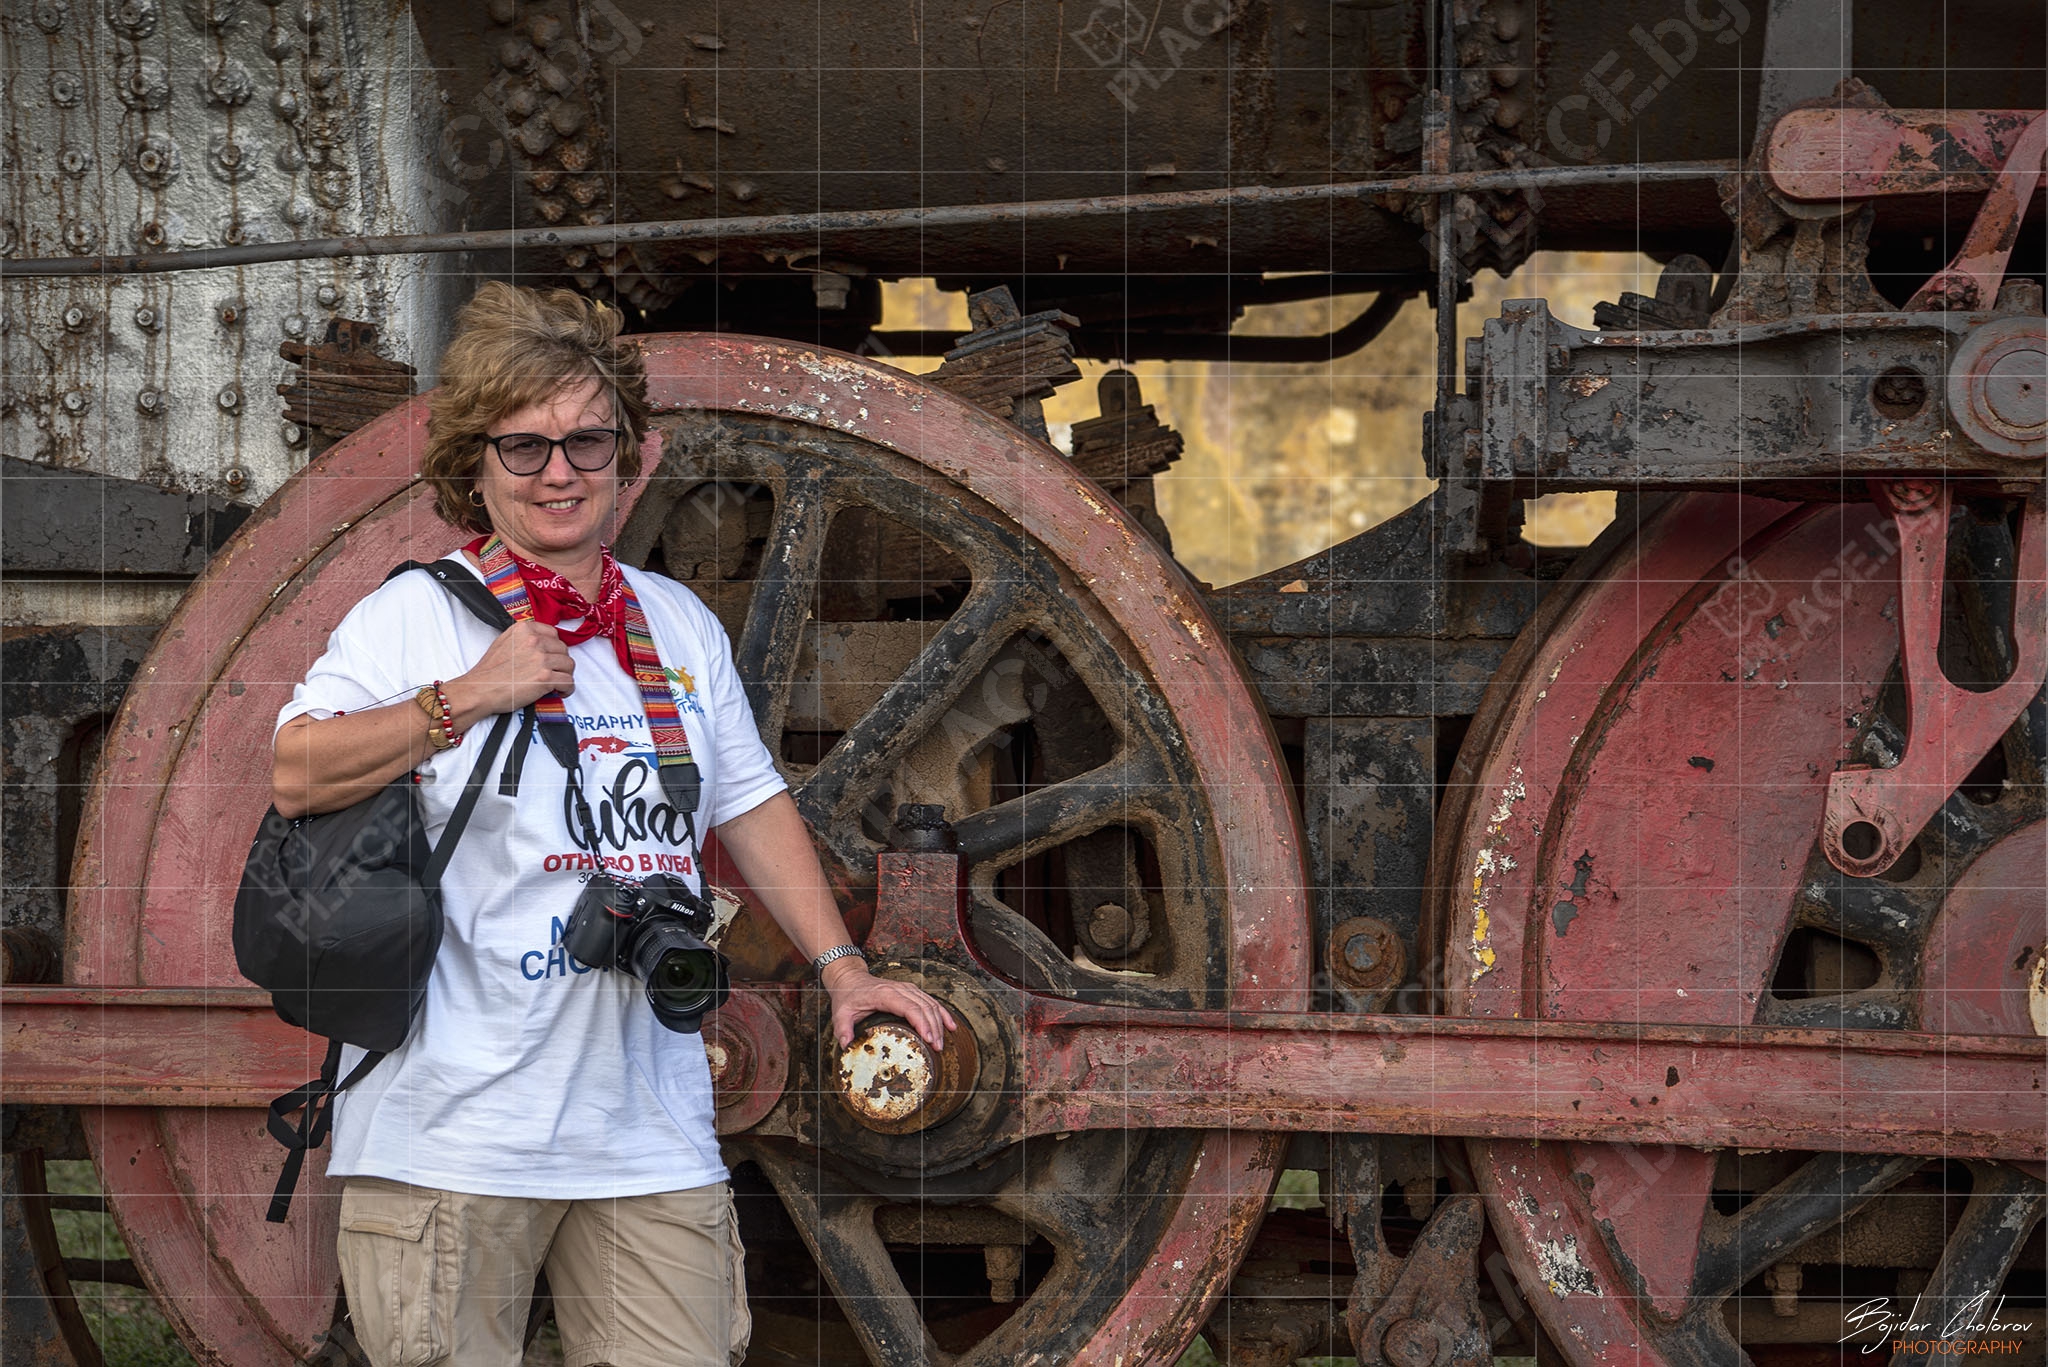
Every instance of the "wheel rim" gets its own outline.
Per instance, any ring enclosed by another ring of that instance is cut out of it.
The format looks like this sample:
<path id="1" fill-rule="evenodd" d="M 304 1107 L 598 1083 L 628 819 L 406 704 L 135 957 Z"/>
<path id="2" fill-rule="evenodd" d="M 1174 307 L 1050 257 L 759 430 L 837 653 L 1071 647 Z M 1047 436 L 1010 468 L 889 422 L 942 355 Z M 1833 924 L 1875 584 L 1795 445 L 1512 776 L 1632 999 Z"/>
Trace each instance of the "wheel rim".
<path id="1" fill-rule="evenodd" d="M 1898 650 L 1888 529 L 1875 510 L 1699 495 L 1673 502 L 1646 521 L 1525 654 L 1527 664 L 1489 733 L 1468 740 L 1473 789 L 1442 877 L 1446 1005 L 1455 1014 L 1695 1023 L 1946 1029 L 1925 989 L 1944 969 L 1943 940 L 1975 942 L 1994 899 L 1968 896 L 1970 870 L 1994 846 L 2006 853 L 1979 883 L 2025 877 L 2040 945 L 2042 841 L 2037 782 L 1988 817 L 1952 806 L 1921 841 L 1928 853 L 1915 880 L 1847 879 L 1828 868 L 1816 845 L 1829 774 L 1899 740 L 1886 718 Z M 1552 1339 L 1576 1362 L 1726 1363 L 1741 1353 L 1723 1319 L 1728 1296 L 1901 1184 L 1924 1183 L 1924 1160 L 1830 1155 L 1757 1161 L 1771 1176 L 1753 1181 L 1725 1155 L 1638 1146 L 1473 1144 L 1474 1169 L 1508 1257 Z M 2003 1274 L 2040 1217 L 2035 1178 L 1989 1165 L 1971 1173 L 1971 1210 L 1935 1269 L 1929 1291 Z M 1801 947 L 1837 943 L 1845 963 L 1867 950 L 1879 968 L 1871 982 L 1810 984 L 1793 972 Z M 2001 1225 L 1990 1245 L 1968 1231 Z"/>
<path id="2" fill-rule="evenodd" d="M 989 663 L 987 635 L 1035 622 L 1062 653 L 1132 687 L 1117 762 L 1055 793 L 1050 823 L 1037 800 L 957 814 L 974 853 L 978 931 L 1005 942 L 1031 987 L 1129 1001 L 1295 1007 L 1307 1000 L 1306 882 L 1277 748 L 1219 633 L 1184 579 L 1119 512 L 1039 442 L 902 374 L 848 357 L 750 339 L 689 336 L 645 340 L 658 425 L 646 451 L 648 476 L 622 495 L 621 554 L 643 557 L 654 543 L 633 541 L 684 488 L 654 478 L 661 444 L 755 463 L 714 472 L 772 485 L 788 566 L 822 550 L 829 523 L 803 508 L 862 503 L 860 486 L 834 487 L 834 463 L 856 458 L 898 516 L 951 491 L 975 536 L 955 541 L 989 585 L 1008 567 L 1056 577 L 1066 596 L 1036 611 L 1028 591 L 963 603 L 979 633 L 963 643 L 961 669 Z M 123 706 L 84 824 L 67 958 L 73 982 L 234 985 L 226 912 L 268 781 L 268 724 L 343 612 L 400 559 L 434 557 L 458 542 L 411 479 L 424 443 L 425 401 L 417 400 L 335 446 L 254 517 L 180 605 Z M 94 1155 L 132 1256 L 189 1343 L 239 1366 L 303 1357 L 332 1316 L 334 1203 L 311 1176 L 287 1226 L 264 1225 L 260 1197 L 279 1157 L 255 1113 L 103 1110 L 89 1118 Z M 1044 1282 L 973 1360 L 1027 1329 L 1071 1341 L 1075 1361 L 1139 1361 L 1178 1351 L 1198 1327 L 1249 1238 L 1279 1165 L 1279 1144 L 1266 1136 L 1169 1134 L 1140 1137 L 1118 1172 L 1159 1194 L 1134 1224 L 1143 1248 Z M 1160 877 L 1184 896 L 1163 902 L 1149 983 L 1098 971 L 1001 897 L 1002 871 L 1121 823 L 1148 827 Z M 755 690 L 765 730 L 782 727 L 808 595 L 776 588 L 772 569 L 755 586 L 737 652 L 782 687 Z M 865 773 L 805 798 L 843 872 L 858 875 L 862 850 L 846 816 L 866 804 Z M 1076 1247 L 1102 1225 L 1032 1212 L 1036 1186 L 985 1193 L 989 1206 Z M 1120 786 L 1145 798 L 1119 806 L 1101 795 Z M 309 1036 L 308 1077 L 320 1061 Z"/>

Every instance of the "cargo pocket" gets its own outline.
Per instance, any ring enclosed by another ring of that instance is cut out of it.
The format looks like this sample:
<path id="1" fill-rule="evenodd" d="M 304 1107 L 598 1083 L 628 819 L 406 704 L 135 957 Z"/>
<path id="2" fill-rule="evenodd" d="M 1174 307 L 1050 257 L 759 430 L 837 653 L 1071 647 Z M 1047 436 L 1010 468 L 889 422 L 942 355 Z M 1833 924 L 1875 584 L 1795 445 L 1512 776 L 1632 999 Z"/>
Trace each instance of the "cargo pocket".
<path id="1" fill-rule="evenodd" d="M 732 1305 L 728 1367 L 739 1367 L 745 1360 L 751 1337 L 751 1315 L 747 1298 L 744 1247 L 740 1237 L 735 1204 L 728 1188 L 726 1205 L 725 1228 L 730 1262 L 729 1277 Z"/>
<path id="2" fill-rule="evenodd" d="M 444 1360 L 448 1351 L 447 1300 L 452 1290 L 437 1241 L 441 1192 L 378 1179 L 352 1178 L 346 1180 L 341 1202 L 338 1252 L 356 1337 L 376 1367 L 426 1367 Z"/>

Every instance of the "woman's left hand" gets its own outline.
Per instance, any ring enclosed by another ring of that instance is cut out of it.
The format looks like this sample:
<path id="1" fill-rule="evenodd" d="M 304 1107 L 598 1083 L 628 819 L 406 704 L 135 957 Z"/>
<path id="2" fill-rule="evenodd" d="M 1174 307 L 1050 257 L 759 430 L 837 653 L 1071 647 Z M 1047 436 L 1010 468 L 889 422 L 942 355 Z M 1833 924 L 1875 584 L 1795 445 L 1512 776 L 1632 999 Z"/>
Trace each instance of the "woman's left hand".
<path id="1" fill-rule="evenodd" d="M 946 1031 L 957 1028 L 958 1022 L 949 1010 L 931 996 L 912 984 L 875 977 L 859 959 L 842 959 L 825 967 L 824 984 L 831 1000 L 832 1030 L 842 1048 L 852 1044 L 856 1024 L 865 1016 L 879 1012 L 896 1014 L 909 1022 L 922 1039 L 935 1048 L 944 1048 Z"/>

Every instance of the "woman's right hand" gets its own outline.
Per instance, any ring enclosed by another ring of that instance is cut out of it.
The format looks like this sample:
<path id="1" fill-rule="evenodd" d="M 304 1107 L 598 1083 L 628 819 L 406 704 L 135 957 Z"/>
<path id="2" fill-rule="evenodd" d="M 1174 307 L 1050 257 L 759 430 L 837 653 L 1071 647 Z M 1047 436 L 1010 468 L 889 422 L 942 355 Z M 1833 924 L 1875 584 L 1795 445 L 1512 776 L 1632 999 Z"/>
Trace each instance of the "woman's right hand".
<path id="1" fill-rule="evenodd" d="M 463 731 L 483 718 L 513 711 L 553 692 L 567 696 L 573 692 L 573 660 L 554 627 L 529 619 L 514 623 L 497 637 L 472 669 L 443 686 L 458 729 Z"/>

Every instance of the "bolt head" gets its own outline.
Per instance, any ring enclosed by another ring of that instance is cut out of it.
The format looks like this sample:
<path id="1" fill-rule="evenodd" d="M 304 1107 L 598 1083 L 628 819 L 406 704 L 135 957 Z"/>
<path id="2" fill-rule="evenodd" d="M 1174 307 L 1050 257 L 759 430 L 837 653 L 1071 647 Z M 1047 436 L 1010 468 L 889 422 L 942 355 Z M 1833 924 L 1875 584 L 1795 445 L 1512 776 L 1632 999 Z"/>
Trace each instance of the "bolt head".
<path id="1" fill-rule="evenodd" d="M 242 394 L 238 385 L 230 384 L 221 388 L 216 395 L 216 403 L 223 411 L 232 413 L 240 409 L 242 401 Z"/>
<path id="2" fill-rule="evenodd" d="M 341 292 L 337 287 L 330 284 L 320 286 L 316 292 L 316 300 L 321 307 L 331 309 L 337 307 L 341 301 Z"/>
<path id="3" fill-rule="evenodd" d="M 1388 1327 L 1383 1338 L 1383 1350 L 1386 1360 L 1395 1367 L 1432 1367 L 1438 1360 L 1439 1340 L 1433 1325 L 1421 1319 L 1405 1318 L 1397 1320 Z"/>
<path id="4" fill-rule="evenodd" d="M 280 425 L 280 437 L 288 447 L 296 448 L 305 444 L 307 438 L 305 430 L 297 424 L 286 421 Z"/>
<path id="5" fill-rule="evenodd" d="M 82 306 L 72 305 L 65 310 L 63 316 L 63 322 L 68 331 L 80 331 L 86 326 L 90 318 L 89 313 Z"/>
<path id="6" fill-rule="evenodd" d="M 141 413 L 152 416 L 160 414 L 163 408 L 164 400 L 161 392 L 153 388 L 144 388 L 137 393 L 136 406 Z"/>
<path id="7" fill-rule="evenodd" d="M 133 315 L 136 326 L 147 332 L 156 332 L 161 324 L 160 316 L 154 307 L 145 305 L 137 307 Z"/>
<path id="8" fill-rule="evenodd" d="M 297 313 L 293 313 L 285 316 L 281 321 L 281 331 L 286 337 L 296 339 L 303 338 L 307 328 L 307 321 L 304 315 Z"/>
<path id="9" fill-rule="evenodd" d="M 223 474 L 224 482 L 232 489 L 240 489 L 247 481 L 247 475 L 245 470 L 238 466 L 231 466 Z"/>
<path id="10" fill-rule="evenodd" d="M 84 413 L 89 405 L 89 400 L 86 394 L 78 390 L 72 390 L 64 394 L 60 402 L 63 409 L 68 413 L 75 415 Z"/>
<path id="11" fill-rule="evenodd" d="M 1089 937 L 1095 944 L 1105 950 L 1121 950 L 1127 946 L 1131 938 L 1132 919 L 1128 910 L 1120 903 L 1106 902 L 1094 908 L 1090 914 L 1088 925 Z"/>

